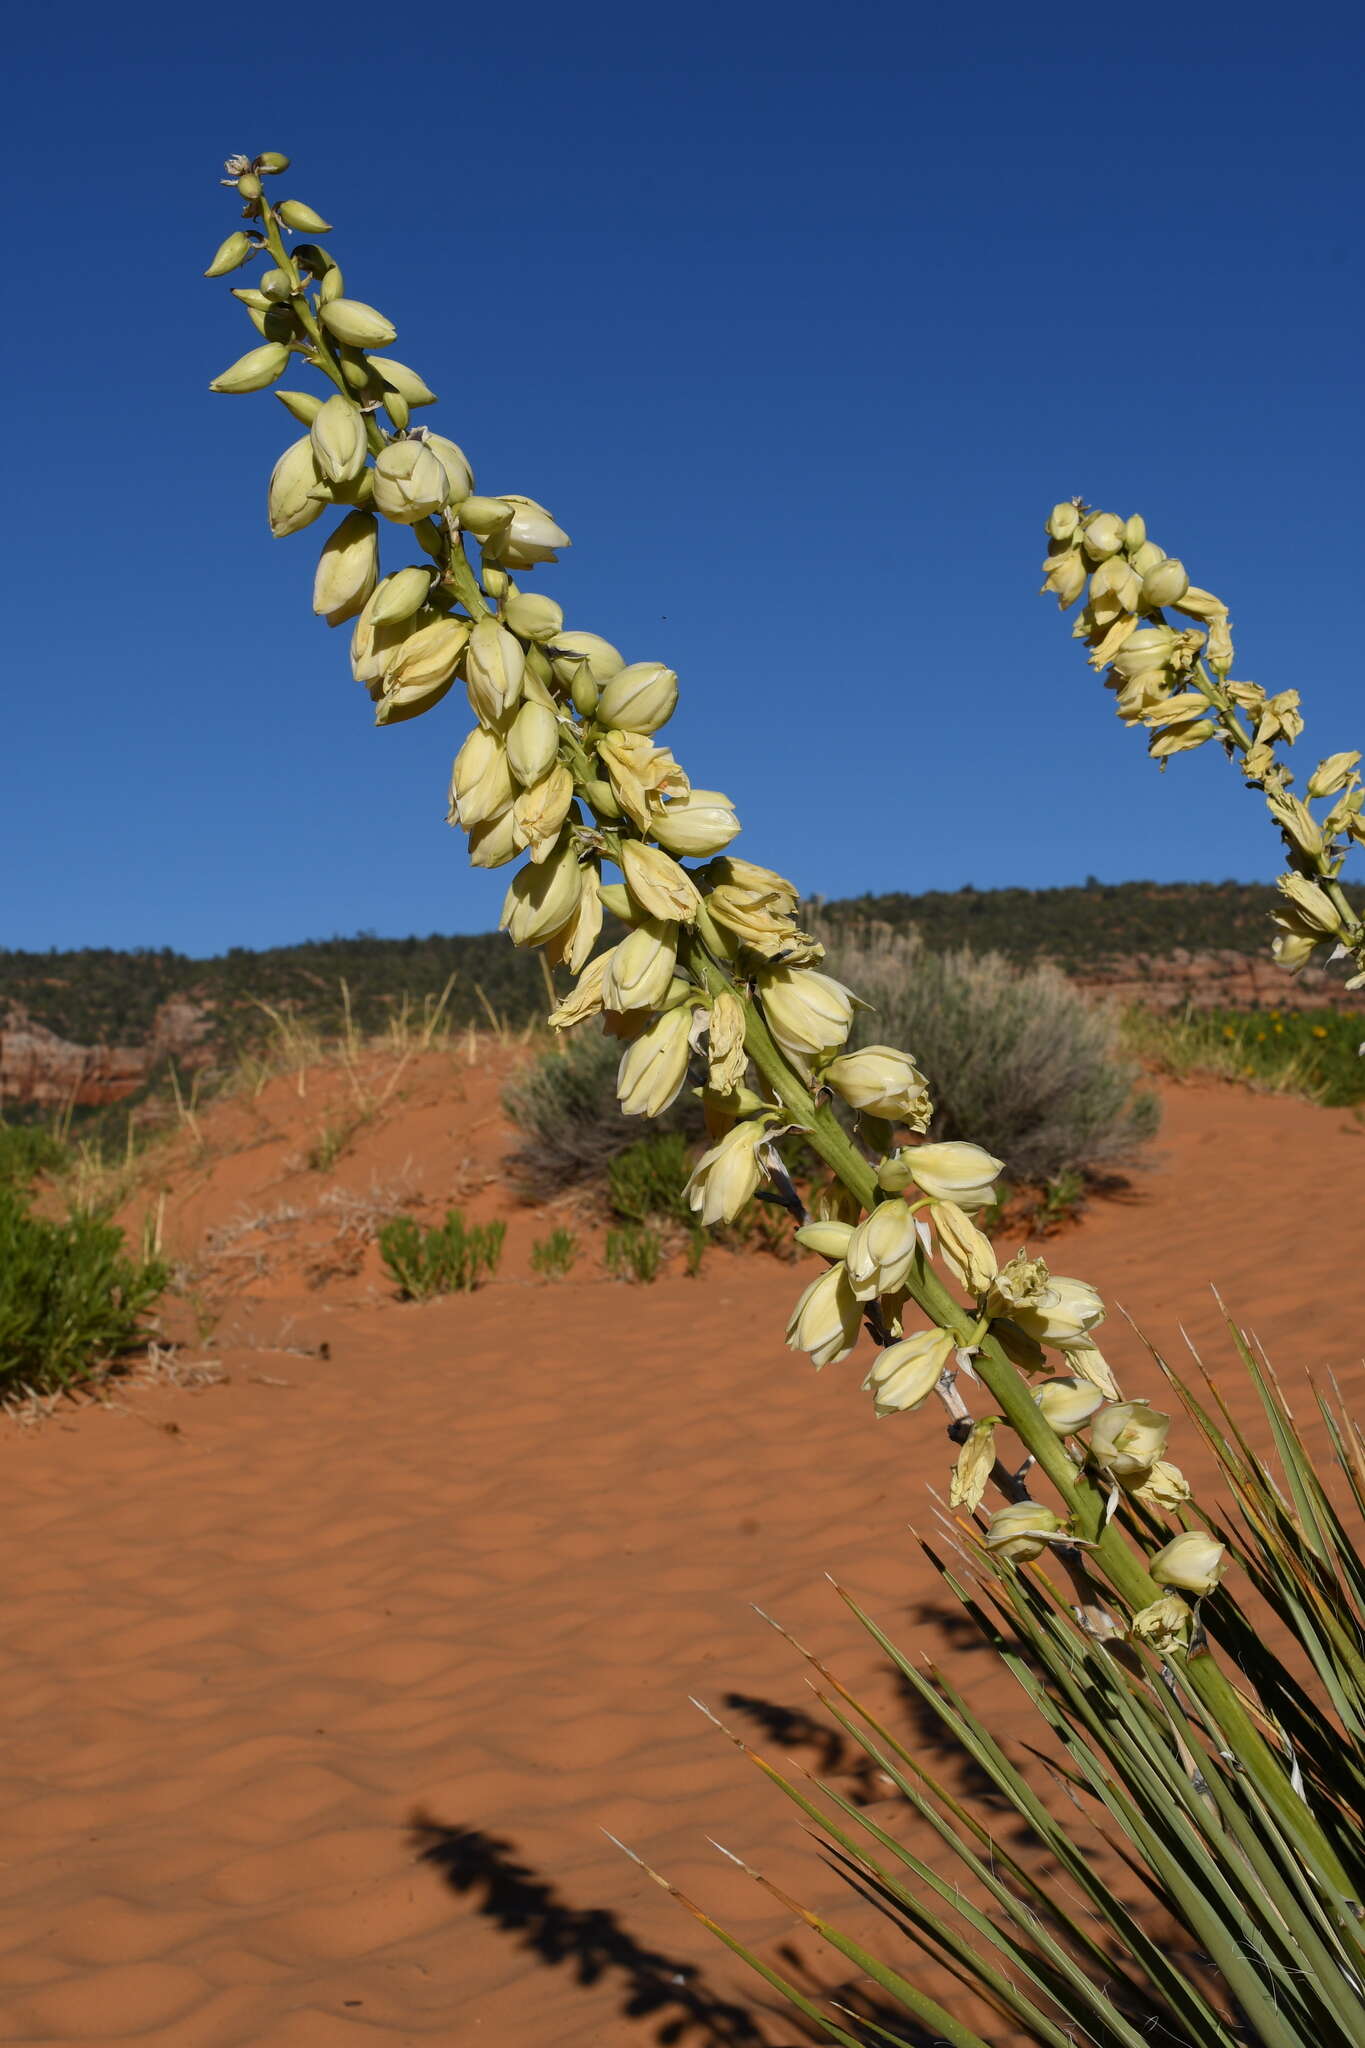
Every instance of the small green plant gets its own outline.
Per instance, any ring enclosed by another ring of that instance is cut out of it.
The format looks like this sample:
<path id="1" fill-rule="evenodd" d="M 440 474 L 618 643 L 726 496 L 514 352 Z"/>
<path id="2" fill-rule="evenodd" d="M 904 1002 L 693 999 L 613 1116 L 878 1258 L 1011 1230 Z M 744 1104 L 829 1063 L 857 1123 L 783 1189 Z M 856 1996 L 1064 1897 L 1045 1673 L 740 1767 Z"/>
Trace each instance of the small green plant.
<path id="1" fill-rule="evenodd" d="M 329 1172 L 347 1151 L 358 1132 L 369 1119 L 365 1114 L 359 1114 L 336 1122 L 324 1120 L 317 1138 L 306 1154 L 307 1165 L 310 1170 L 322 1173 Z"/>
<path id="2" fill-rule="evenodd" d="M 507 1225 L 500 1221 L 468 1227 L 459 1209 L 450 1209 L 442 1225 L 424 1230 L 411 1216 L 396 1217 L 382 1227 L 378 1240 L 382 1260 L 405 1297 L 421 1301 L 438 1294 L 473 1290 L 498 1269 Z"/>
<path id="3" fill-rule="evenodd" d="M 692 1214 L 684 1193 L 692 1164 L 688 1143 L 683 1134 L 675 1132 L 640 1139 L 610 1161 L 607 1176 L 609 1201 L 614 1214 L 625 1222 L 643 1224 L 662 1218 L 691 1225 Z"/>
<path id="4" fill-rule="evenodd" d="M 0 1186 L 0 1393 L 25 1389 L 48 1391 L 75 1386 L 144 1340 L 144 1318 L 169 1283 L 169 1268 L 160 1259 L 137 1260 L 129 1256 L 121 1231 L 102 1216 L 75 1210 L 65 1223 L 36 1217 L 15 1188 Z"/>
<path id="5" fill-rule="evenodd" d="M 1365 1035 L 1365 1013 L 1322 1009 L 1182 1009 L 1171 1013 L 1131 1012 L 1125 1023 L 1125 1038 L 1130 1049 L 1176 1079 L 1203 1073 L 1274 1093 L 1293 1094 L 1333 1107 L 1347 1107 L 1365 1100 L 1365 1064 L 1358 1052 Z"/>
<path id="6" fill-rule="evenodd" d="M 26 1187 L 39 1173 L 59 1171 L 68 1161 L 68 1150 L 50 1130 L 38 1124 L 12 1125 L 0 1122 L 0 1186 Z"/>
<path id="7" fill-rule="evenodd" d="M 1034 1226 L 1044 1235 L 1064 1222 L 1074 1219 L 1085 1205 L 1086 1185 L 1084 1175 L 1069 1167 L 1046 1181 L 1041 1189 L 1034 1215 Z"/>
<path id="8" fill-rule="evenodd" d="M 617 1278 L 646 1285 L 657 1277 L 663 1254 L 663 1240 L 658 1231 L 648 1226 L 627 1226 L 607 1232 L 605 1259 L 608 1270 Z"/>
<path id="9" fill-rule="evenodd" d="M 565 1277 L 571 1271 L 578 1254 L 578 1243 L 573 1233 L 564 1227 L 557 1227 L 548 1237 L 533 1242 L 529 1261 L 533 1271 L 549 1278 Z"/>

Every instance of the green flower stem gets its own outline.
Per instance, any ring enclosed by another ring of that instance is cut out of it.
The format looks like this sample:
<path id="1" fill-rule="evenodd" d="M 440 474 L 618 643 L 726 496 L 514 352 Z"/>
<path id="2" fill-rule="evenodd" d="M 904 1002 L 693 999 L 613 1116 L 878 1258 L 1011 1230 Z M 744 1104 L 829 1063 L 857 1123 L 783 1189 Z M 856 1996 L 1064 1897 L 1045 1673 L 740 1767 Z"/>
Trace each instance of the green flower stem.
<path id="1" fill-rule="evenodd" d="M 1047 1425 L 1029 1391 L 995 1339 L 957 1303 L 920 1254 L 906 1284 L 911 1295 L 938 1326 L 977 1346 L 976 1369 L 1007 1421 L 1052 1482 L 1070 1512 L 1076 1536 L 1089 1543 L 1106 1579 L 1133 1612 L 1149 1604 L 1163 1593 L 1114 1523 L 1105 1521 L 1106 1496 L 1073 1465 L 1062 1442 Z M 729 992 L 744 1002 L 747 1052 L 782 1107 L 863 1208 L 871 1209 L 880 1195 L 874 1173 L 846 1135 L 828 1105 L 819 1105 L 776 1045 L 759 1010 L 720 963 L 725 951 L 713 921 L 703 906 L 697 918 L 696 938 L 684 941 L 685 960 L 711 995 Z M 1345 1912 L 1354 1911 L 1349 1880 L 1331 1847 L 1248 1714 L 1234 1686 L 1210 1654 L 1170 1658 L 1217 1725 L 1221 1735 L 1286 1828 L 1305 1845 L 1329 1883 L 1338 1888 Z"/>

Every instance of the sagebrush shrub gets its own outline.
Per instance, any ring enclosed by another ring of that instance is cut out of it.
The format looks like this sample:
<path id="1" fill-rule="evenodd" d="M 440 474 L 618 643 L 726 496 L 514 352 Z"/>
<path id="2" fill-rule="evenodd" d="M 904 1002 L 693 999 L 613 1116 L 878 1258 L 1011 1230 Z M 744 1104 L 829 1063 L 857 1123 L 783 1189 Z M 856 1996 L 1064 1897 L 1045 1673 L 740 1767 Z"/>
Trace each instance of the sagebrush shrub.
<path id="1" fill-rule="evenodd" d="M 67 1151 L 53 1133 L 40 1125 L 15 1125 L 0 1123 L 0 1186 L 26 1187 L 39 1173 L 58 1170 L 67 1162 Z"/>
<path id="2" fill-rule="evenodd" d="M 614 1157 L 641 1141 L 641 1120 L 621 1113 L 615 1083 L 623 1045 L 616 1039 L 592 1030 L 571 1036 L 562 1048 L 545 1054 L 506 1085 L 503 1107 L 527 1138 L 506 1161 L 510 1177 L 523 1194 L 542 1197 L 584 1180 L 600 1178 Z M 704 1129 L 700 1103 L 686 1090 L 653 1128 L 700 1139 Z"/>
<path id="3" fill-rule="evenodd" d="M 1159 1104 L 1141 1085 L 1141 1069 L 1123 1053 L 1118 1011 L 1089 1000 L 1053 966 L 1017 967 L 997 953 L 929 952 L 915 936 L 872 925 L 824 930 L 827 971 L 858 989 L 872 1008 L 859 1014 L 855 1041 L 906 1044 L 933 1082 L 935 1110 L 929 1134 L 936 1139 L 972 1138 L 1002 1159 L 1012 1180 L 1043 1183 L 1069 1172 L 1092 1173 L 1129 1160 L 1158 1128 Z"/>
<path id="4" fill-rule="evenodd" d="M 15 1188 L 0 1186 L 0 1393 L 27 1387 L 40 1392 L 77 1385 L 145 1340 L 144 1319 L 169 1282 L 169 1269 L 160 1259 L 138 1260 L 128 1254 L 121 1231 L 106 1219 L 77 1210 L 63 1223 L 36 1216 Z"/>
<path id="5" fill-rule="evenodd" d="M 458 1209 L 450 1209 L 442 1225 L 424 1230 L 411 1216 L 395 1217 L 380 1230 L 378 1241 L 382 1260 L 405 1296 L 419 1301 L 444 1292 L 472 1291 L 496 1270 L 500 1260 L 507 1226 L 501 1220 L 469 1227 Z"/>

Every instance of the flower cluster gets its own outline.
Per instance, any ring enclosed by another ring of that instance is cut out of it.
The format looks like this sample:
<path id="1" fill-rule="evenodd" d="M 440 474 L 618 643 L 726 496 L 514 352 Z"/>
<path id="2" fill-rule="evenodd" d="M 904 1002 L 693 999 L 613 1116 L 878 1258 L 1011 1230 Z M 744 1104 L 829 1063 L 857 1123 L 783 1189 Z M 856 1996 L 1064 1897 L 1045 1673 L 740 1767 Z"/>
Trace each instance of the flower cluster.
<path id="1" fill-rule="evenodd" d="M 727 1224 L 761 1191 L 802 1212 L 798 1240 L 826 1263 L 795 1304 L 787 1341 L 821 1366 L 847 1356 L 867 1332 L 877 1349 L 866 1383 L 879 1415 L 912 1411 L 937 1395 L 960 1443 L 952 1498 L 974 1511 L 995 1471 L 994 1416 L 972 1423 L 958 1380 L 983 1378 L 1034 1456 L 1064 1488 L 1120 1486 L 1156 1502 L 1164 1437 L 1120 1393 L 1092 1334 L 1104 1312 L 1095 1290 L 1021 1254 L 1002 1265 L 974 1217 L 993 1205 L 1002 1162 L 972 1142 L 926 1142 L 933 1104 L 912 1054 L 881 1043 L 850 1049 L 857 997 L 821 968 L 822 948 L 800 927 L 798 891 L 785 877 L 728 851 L 741 826 L 728 795 L 697 785 L 660 737 L 678 702 L 678 676 L 660 659 L 630 659 L 599 633 L 566 624 L 561 606 L 518 580 L 554 560 L 570 540 L 544 506 L 518 492 L 482 493 L 460 445 L 411 419 L 436 398 L 420 374 L 383 352 L 398 338 L 392 321 L 348 292 L 335 257 L 316 239 L 287 246 L 287 233 L 325 234 L 328 223 L 301 202 L 270 203 L 264 181 L 288 166 L 269 154 L 228 164 L 248 224 L 227 238 L 206 273 L 216 278 L 260 258 L 256 284 L 235 290 L 262 341 L 212 382 L 214 391 L 240 394 L 272 387 L 295 362 L 321 374 L 326 390 L 275 393 L 305 432 L 280 454 L 267 489 L 270 531 L 286 537 L 339 510 L 316 566 L 312 605 L 332 627 L 349 622 L 351 667 L 385 726 L 433 711 L 460 683 L 474 722 L 455 754 L 448 809 L 479 867 L 514 865 L 500 920 L 515 946 L 539 949 L 574 978 L 548 1020 L 559 1031 L 596 1019 L 622 1046 L 616 1086 L 625 1113 L 656 1117 L 695 1079 L 711 1140 L 689 1180 L 688 1199 L 704 1225 Z M 1082 529 L 1075 513 L 1053 578 L 1076 596 L 1087 552 L 1102 566 L 1087 612 L 1120 652 L 1119 606 L 1191 599 L 1178 566 L 1129 547 L 1127 530 Z M 985 1540 L 1000 1555 L 1022 1559 L 1067 1536 L 1070 1520 L 1019 1496 L 1017 1480 Z M 834 1171 L 807 1219 L 778 1147 L 795 1130 Z M 1030 1398 L 1018 1374 L 1045 1372 L 1052 1351 L 1071 1369 Z M 1059 1434 L 1091 1428 L 1085 1459 L 1063 1448 Z M 624 934 L 602 946 L 607 912 Z"/>
<path id="2" fill-rule="evenodd" d="M 1350 988 L 1365 986 L 1365 928 L 1337 880 L 1350 847 L 1365 844 L 1365 798 L 1358 751 L 1335 752 L 1319 762 L 1307 781 L 1303 798 L 1292 793 L 1295 778 L 1278 749 L 1292 747 L 1305 729 L 1297 690 L 1271 693 L 1258 684 L 1230 679 L 1234 656 L 1228 607 L 1215 593 L 1191 584 L 1184 565 L 1149 539 L 1143 518 L 1090 510 L 1075 500 L 1054 505 L 1047 521 L 1049 544 L 1043 589 L 1055 594 L 1063 611 L 1083 597 L 1072 633 L 1090 647 L 1089 661 L 1115 693 L 1117 713 L 1125 723 L 1149 730 L 1149 753 L 1161 762 L 1217 740 L 1264 799 L 1284 842 L 1289 871 L 1277 882 L 1285 901 L 1273 918 L 1280 931 L 1272 947 L 1281 965 L 1295 973 L 1324 945 L 1355 962 Z M 1194 623 L 1179 628 L 1166 617 L 1169 610 Z"/>

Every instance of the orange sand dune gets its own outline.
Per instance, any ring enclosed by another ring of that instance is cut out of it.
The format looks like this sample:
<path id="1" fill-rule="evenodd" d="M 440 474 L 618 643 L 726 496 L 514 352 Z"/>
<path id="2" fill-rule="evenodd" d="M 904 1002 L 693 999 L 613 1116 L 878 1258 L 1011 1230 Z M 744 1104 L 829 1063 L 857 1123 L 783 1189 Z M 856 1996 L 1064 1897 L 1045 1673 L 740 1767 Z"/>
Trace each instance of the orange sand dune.
<path id="1" fill-rule="evenodd" d="M 452 1192 L 476 1216 L 499 1208 L 500 1068 L 428 1053 L 411 1063 L 385 1107 L 324 1178 L 302 1161 L 322 1122 L 349 1099 L 344 1076 L 316 1075 L 216 1109 L 167 1169 L 166 1240 L 195 1269 L 177 1319 L 181 1361 L 220 1360 L 225 1383 L 120 1388 L 111 1403 L 0 1431 L 8 1594 L 2 1644 L 7 1739 L 0 1767 L 0 2042 L 137 2042 L 141 2048 L 404 2048 L 427 2040 L 521 2048 L 790 2043 L 802 2037 L 755 1983 L 603 1838 L 609 1828 L 771 1953 L 792 1922 L 707 1846 L 714 1835 L 825 1906 L 841 1896 L 781 1801 L 687 1703 L 697 1693 L 778 1753 L 823 1760 L 805 1726 L 802 1665 L 752 1609 L 772 1611 L 904 1724 L 905 1707 L 824 1578 L 858 1588 L 905 1642 L 938 1656 L 1017 1733 L 1027 1725 L 983 1656 L 944 1631 L 945 1600 L 909 1536 L 946 1469 L 941 1433 L 925 1415 L 873 1423 L 856 1359 L 817 1375 L 780 1340 L 799 1272 L 771 1258 L 709 1253 L 700 1282 L 673 1271 L 646 1290 L 610 1283 L 592 1256 L 564 1283 L 530 1278 L 529 1243 L 574 1209 L 513 1211 L 503 1272 L 478 1295 L 413 1307 L 392 1300 L 363 1218 L 395 1194 L 435 1215 Z M 1292 1380 L 1308 1367 L 1358 1371 L 1357 1227 L 1365 1191 L 1362 1127 L 1344 1114 L 1202 1086 L 1166 1090 L 1166 1128 L 1150 1167 L 1048 1249 L 1055 1265 L 1094 1280 L 1168 1348 L 1184 1324 L 1217 1353 L 1214 1280 Z M 1139 1342 L 1116 1313 L 1109 1349 L 1135 1392 L 1156 1390 Z M 801 1947 L 819 1981 L 840 1982 L 839 1957 Z M 1175 1453 L 1198 1468 L 1190 1432 Z"/>

